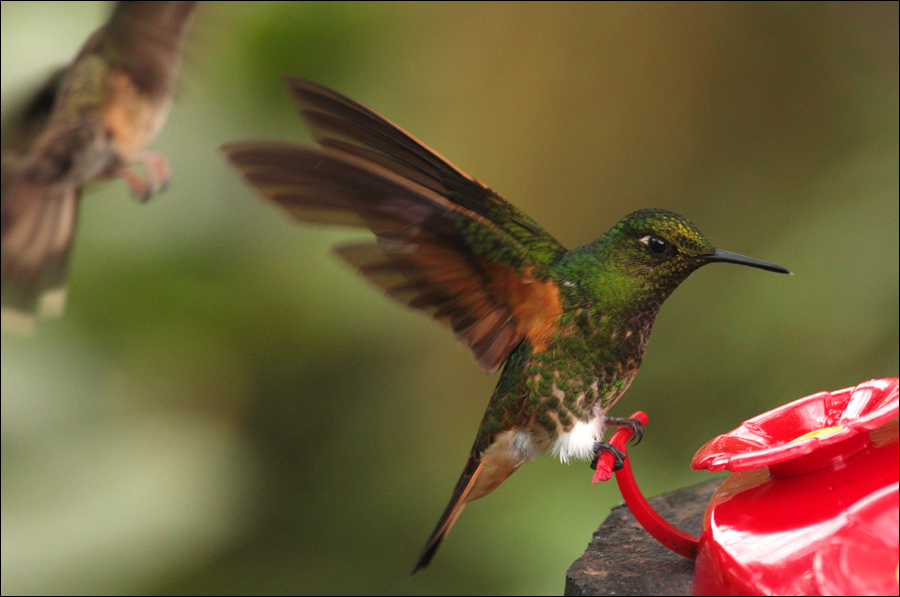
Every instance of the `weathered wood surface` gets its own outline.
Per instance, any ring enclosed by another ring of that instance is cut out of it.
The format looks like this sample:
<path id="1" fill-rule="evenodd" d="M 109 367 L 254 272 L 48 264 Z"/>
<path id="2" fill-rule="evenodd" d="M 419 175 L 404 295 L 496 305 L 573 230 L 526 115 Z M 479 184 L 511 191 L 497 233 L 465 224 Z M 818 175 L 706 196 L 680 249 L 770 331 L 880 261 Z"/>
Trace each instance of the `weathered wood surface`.
<path id="1" fill-rule="evenodd" d="M 600 595 L 690 595 L 694 562 L 675 554 L 652 538 L 637 522 L 625 504 L 615 508 L 595 533 L 586 551 L 567 571 L 565 595 L 577 596 Z M 724 479 L 714 479 L 704 483 L 650 499 L 650 503 L 662 517 L 680 529 L 695 535 L 699 534 L 706 505 Z"/>

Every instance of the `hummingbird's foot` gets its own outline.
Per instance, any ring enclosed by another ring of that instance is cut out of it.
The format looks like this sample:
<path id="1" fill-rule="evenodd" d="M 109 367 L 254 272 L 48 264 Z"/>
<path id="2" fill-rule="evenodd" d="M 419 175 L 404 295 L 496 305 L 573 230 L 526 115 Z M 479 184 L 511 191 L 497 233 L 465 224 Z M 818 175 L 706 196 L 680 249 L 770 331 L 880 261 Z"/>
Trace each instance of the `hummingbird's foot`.
<path id="1" fill-rule="evenodd" d="M 629 427 L 633 433 L 632 440 L 632 445 L 638 445 L 642 439 L 643 433 L 643 425 L 638 419 L 632 418 L 607 417 L 604 418 L 604 422 L 606 426 L 623 427 Z"/>
<path id="2" fill-rule="evenodd" d="M 608 452 L 613 455 L 615 461 L 612 470 L 614 472 L 623 468 L 627 456 L 622 450 L 607 442 L 601 441 L 594 444 L 594 451 L 595 455 L 590 465 L 592 470 L 596 469 L 598 465 L 600 457 L 604 452 Z"/>
<path id="3" fill-rule="evenodd" d="M 142 153 L 135 162 L 143 165 L 146 171 L 146 176 L 142 176 L 130 169 L 122 168 L 118 173 L 125 181 L 133 195 L 142 203 L 147 201 L 151 196 L 165 191 L 169 183 L 171 173 L 166 158 L 160 154 L 148 151 Z"/>

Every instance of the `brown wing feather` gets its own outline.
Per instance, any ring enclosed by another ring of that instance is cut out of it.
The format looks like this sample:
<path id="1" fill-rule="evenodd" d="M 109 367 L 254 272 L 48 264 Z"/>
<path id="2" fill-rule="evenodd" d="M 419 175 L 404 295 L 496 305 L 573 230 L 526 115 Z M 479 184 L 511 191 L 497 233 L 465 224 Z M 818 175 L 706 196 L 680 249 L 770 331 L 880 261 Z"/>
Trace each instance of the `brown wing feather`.
<path id="1" fill-rule="evenodd" d="M 84 47 L 82 55 L 92 52 L 100 52 L 106 55 L 116 66 L 124 71 L 142 94 L 160 98 L 171 94 L 180 68 L 186 35 L 198 3 L 190 1 L 162 2 L 134 1 L 117 3 L 109 20 Z"/>
<path id="2" fill-rule="evenodd" d="M 497 370 L 517 343 L 526 337 L 540 347 L 548 341 L 556 317 L 562 312 L 557 287 L 544 266 L 529 261 L 526 250 L 515 250 L 516 240 L 484 218 L 459 206 L 436 192 L 361 158 L 334 150 L 328 152 L 279 143 L 237 143 L 222 148 L 248 181 L 299 220 L 319 223 L 361 225 L 377 234 L 376 243 L 337 248 L 339 254 L 392 296 L 414 308 L 425 310 L 450 325 L 461 342 L 471 348 L 479 365 L 491 373 Z M 475 252 L 459 223 L 460 218 L 507 242 L 518 262 L 502 266 Z M 537 267 L 544 268 L 544 281 L 531 274 Z"/>
<path id="3" fill-rule="evenodd" d="M 319 144 L 327 151 L 332 149 L 356 156 L 434 191 L 467 210 L 485 218 L 511 236 L 532 254 L 531 259 L 547 264 L 567 251 L 534 220 L 503 199 L 495 192 L 480 182 L 464 173 L 436 152 L 392 122 L 342 94 L 314 82 L 297 77 L 287 76 L 285 80 L 300 109 L 301 114 Z"/>
<path id="4" fill-rule="evenodd" d="M 285 76 L 285 81 L 299 106 L 303 117 L 317 142 L 325 148 L 335 149 L 360 157 L 441 194 L 446 194 L 449 190 L 443 182 L 452 177 L 469 182 L 480 194 L 491 193 L 488 189 L 458 169 L 445 159 L 399 127 L 368 108 L 322 85 L 299 77 Z"/>

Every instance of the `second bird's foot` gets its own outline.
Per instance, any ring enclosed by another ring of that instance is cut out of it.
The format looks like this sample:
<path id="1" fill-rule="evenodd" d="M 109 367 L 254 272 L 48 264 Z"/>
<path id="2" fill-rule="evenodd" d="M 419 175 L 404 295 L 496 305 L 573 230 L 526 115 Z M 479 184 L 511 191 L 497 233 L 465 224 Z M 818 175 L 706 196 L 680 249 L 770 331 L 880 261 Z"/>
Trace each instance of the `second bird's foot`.
<path id="1" fill-rule="evenodd" d="M 147 176 L 142 176 L 127 167 L 122 168 L 115 173 L 124 179 L 132 194 L 143 204 L 154 195 L 165 191 L 168 186 L 171 174 L 166 158 L 158 153 L 148 151 L 141 154 L 135 163 L 143 165 Z"/>

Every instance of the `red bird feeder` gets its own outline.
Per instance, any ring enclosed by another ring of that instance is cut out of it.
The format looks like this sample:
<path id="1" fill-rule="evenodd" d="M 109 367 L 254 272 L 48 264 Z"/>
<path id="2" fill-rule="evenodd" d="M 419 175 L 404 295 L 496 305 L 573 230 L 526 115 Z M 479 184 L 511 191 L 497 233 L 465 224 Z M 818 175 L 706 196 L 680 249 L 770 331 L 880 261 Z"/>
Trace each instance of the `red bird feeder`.
<path id="1" fill-rule="evenodd" d="M 670 526 L 651 510 L 636 487 L 628 463 L 616 476 L 628 506 L 648 532 L 673 551 L 696 559 L 693 583 L 694 595 L 898 595 L 898 559 L 900 552 L 900 499 L 898 435 L 898 377 L 867 381 L 851 389 L 813 394 L 753 418 L 731 432 L 715 438 L 698 451 L 692 462 L 693 469 L 728 470 L 735 473 L 722 484 L 707 506 L 701 537 L 695 538 Z M 622 450 L 631 431 L 623 428 L 611 437 L 611 442 Z M 604 464 L 603 458 L 598 466 L 598 477 Z"/>

